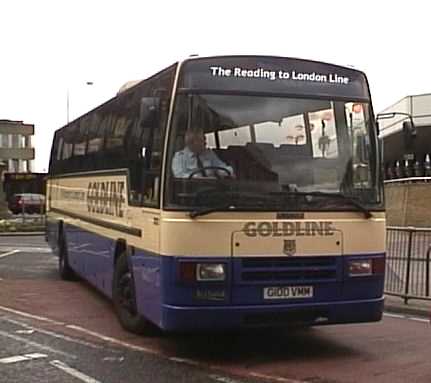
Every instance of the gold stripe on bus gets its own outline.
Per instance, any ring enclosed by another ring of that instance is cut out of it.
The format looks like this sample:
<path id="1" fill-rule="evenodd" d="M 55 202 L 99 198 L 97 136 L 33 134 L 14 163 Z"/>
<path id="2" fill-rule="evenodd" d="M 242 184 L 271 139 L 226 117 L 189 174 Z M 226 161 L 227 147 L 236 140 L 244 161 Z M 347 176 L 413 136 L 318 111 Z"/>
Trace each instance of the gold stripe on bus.
<path id="1" fill-rule="evenodd" d="M 116 231 L 139 237 L 143 236 L 142 230 L 138 228 L 126 226 L 121 224 L 87 216 L 82 215 L 59 209 L 53 208 L 52 211 L 69 217 L 87 222 L 95 225 L 100 226 Z"/>

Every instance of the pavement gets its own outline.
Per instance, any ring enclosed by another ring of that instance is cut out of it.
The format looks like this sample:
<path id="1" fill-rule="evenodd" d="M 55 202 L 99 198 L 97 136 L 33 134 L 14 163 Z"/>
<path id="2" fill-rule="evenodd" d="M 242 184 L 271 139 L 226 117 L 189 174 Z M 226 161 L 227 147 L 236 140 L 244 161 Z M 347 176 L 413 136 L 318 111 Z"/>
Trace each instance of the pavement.
<path id="1" fill-rule="evenodd" d="M 385 311 L 390 313 L 410 316 L 423 317 L 431 320 L 431 296 L 429 300 L 409 299 L 406 305 L 403 298 L 397 296 L 385 295 Z"/>
<path id="2" fill-rule="evenodd" d="M 35 231 L 21 232 L 7 231 L 3 231 L 5 232 L 0 232 L 0 236 L 44 236 L 45 234 L 45 232 L 41 231 Z"/>

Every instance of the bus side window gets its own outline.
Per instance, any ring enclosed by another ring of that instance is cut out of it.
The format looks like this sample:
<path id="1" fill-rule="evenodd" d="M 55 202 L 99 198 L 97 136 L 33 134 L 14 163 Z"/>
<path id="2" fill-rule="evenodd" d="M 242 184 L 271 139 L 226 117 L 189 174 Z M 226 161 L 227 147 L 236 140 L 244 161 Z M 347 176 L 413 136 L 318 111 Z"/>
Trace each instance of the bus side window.
<path id="1" fill-rule="evenodd" d="M 159 207 L 161 168 L 163 154 L 164 132 L 166 126 L 170 97 L 170 92 L 172 88 L 176 71 L 174 66 L 167 71 L 160 75 L 148 80 L 137 86 L 135 92 L 129 97 L 130 105 L 134 111 L 134 121 L 127 133 L 125 148 L 127 152 L 129 175 L 129 205 L 139 206 Z"/>
<path id="2" fill-rule="evenodd" d="M 63 144 L 63 140 L 62 133 L 59 131 L 55 133 L 55 134 L 52 147 L 51 150 L 49 169 L 50 174 L 56 174 L 61 172 L 61 163 L 60 165 Z"/>
<path id="3" fill-rule="evenodd" d="M 103 117 L 101 112 L 96 112 L 88 121 L 87 138 L 86 161 L 88 170 L 94 169 L 99 170 L 101 169 L 99 158 L 102 157 L 101 153 L 102 153 L 104 141 L 104 132 L 102 126 Z"/>
<path id="4" fill-rule="evenodd" d="M 72 159 L 72 167 L 75 172 L 84 171 L 85 159 L 84 161 L 86 151 L 87 141 L 87 125 L 84 118 L 76 123 L 73 148 Z"/>
<path id="5" fill-rule="evenodd" d="M 76 131 L 76 123 L 72 123 L 67 126 L 63 133 L 63 142 L 61 154 L 61 166 L 65 168 L 69 172 L 74 172 L 73 162 L 72 164 L 73 158 L 73 152 L 74 138 Z"/>
<path id="6" fill-rule="evenodd" d="M 132 205 L 138 205 L 154 207 L 158 206 L 159 196 L 160 176 L 161 154 L 161 136 L 160 99 L 156 97 L 142 97 L 140 104 L 140 110 L 139 121 L 135 129 L 139 137 L 139 145 L 138 160 L 132 162 L 129 168 L 131 178 L 130 183 L 131 187 L 129 200 Z"/>

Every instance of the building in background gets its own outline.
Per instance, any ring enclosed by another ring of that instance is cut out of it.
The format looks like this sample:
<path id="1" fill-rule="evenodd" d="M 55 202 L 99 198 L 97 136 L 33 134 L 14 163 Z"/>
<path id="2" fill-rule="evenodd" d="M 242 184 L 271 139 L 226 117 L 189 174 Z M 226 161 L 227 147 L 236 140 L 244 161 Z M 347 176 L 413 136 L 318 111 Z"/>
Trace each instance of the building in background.
<path id="1" fill-rule="evenodd" d="M 32 146 L 32 137 L 34 134 L 34 125 L 30 124 L 26 124 L 21 121 L 0 120 L 0 160 L 2 164 L 2 170 L 9 172 L 31 172 L 35 156 L 35 152 Z"/>
<path id="2" fill-rule="evenodd" d="M 431 175 L 431 94 L 423 94 L 421 95 L 411 95 L 406 97 L 389 107 L 380 112 L 378 115 L 392 113 L 396 114 L 391 118 L 383 119 L 379 119 L 380 133 L 380 137 L 383 142 L 384 163 L 386 172 L 386 178 L 403 178 L 429 176 Z M 408 136 L 403 128 L 404 121 L 409 120 L 410 115 L 416 129 L 414 137 Z"/>
<path id="3" fill-rule="evenodd" d="M 32 137 L 34 134 L 34 125 L 30 124 L 26 124 L 21 121 L 0 120 L 0 174 L 3 181 L 4 177 L 4 173 L 8 172 L 17 173 L 27 173 L 32 171 L 34 158 L 35 158 L 35 151 L 32 145 Z M 5 201 L 5 196 L 3 188 L 3 182 L 0 182 L 0 211 L 5 210 L 3 205 Z"/>
<path id="4" fill-rule="evenodd" d="M 383 153 L 385 169 L 385 177 L 386 221 L 388 226 L 431 228 L 431 222 L 430 207 L 431 203 L 431 94 L 407 96 L 378 114 L 399 113 L 387 119 L 379 119 L 380 137 L 383 142 Z M 403 123 L 409 120 L 413 122 L 415 129 L 408 131 Z"/>

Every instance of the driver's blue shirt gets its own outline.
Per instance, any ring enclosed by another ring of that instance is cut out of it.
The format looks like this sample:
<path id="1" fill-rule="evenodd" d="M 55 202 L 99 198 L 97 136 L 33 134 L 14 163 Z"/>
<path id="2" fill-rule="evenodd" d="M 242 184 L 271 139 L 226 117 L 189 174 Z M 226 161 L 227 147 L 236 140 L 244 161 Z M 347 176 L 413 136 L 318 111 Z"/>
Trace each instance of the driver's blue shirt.
<path id="1" fill-rule="evenodd" d="M 175 153 L 172 162 L 172 170 L 174 177 L 181 178 L 186 178 L 199 169 L 197 155 L 191 151 L 188 147 L 187 147 L 182 150 Z M 227 165 L 217 157 L 217 156 L 211 149 L 206 149 L 198 155 L 203 167 L 219 167 L 224 168 L 229 172 L 229 175 L 233 175 L 233 168 Z M 204 174 L 201 172 L 197 172 L 192 177 L 201 177 L 205 176 L 210 177 L 215 177 L 216 175 L 227 176 L 228 173 L 221 170 L 210 169 L 206 169 Z"/>

